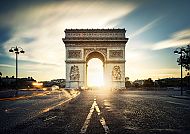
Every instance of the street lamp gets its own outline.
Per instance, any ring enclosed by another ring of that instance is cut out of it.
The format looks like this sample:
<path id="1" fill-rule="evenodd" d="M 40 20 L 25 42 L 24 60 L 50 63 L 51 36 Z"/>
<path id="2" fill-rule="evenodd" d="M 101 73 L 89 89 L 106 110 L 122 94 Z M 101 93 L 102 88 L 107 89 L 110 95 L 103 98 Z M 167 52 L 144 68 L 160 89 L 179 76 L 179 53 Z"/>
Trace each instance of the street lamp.
<path id="1" fill-rule="evenodd" d="M 187 74 L 187 77 L 188 81 L 187 79 L 188 83 L 188 89 L 190 89 L 189 79 L 190 75 L 189 71 Z"/>
<path id="2" fill-rule="evenodd" d="M 15 52 L 14 53 L 16 54 L 16 88 L 17 90 L 18 83 L 17 82 L 18 82 L 17 78 L 18 80 L 18 62 L 17 64 L 18 58 L 18 54 L 21 53 L 25 53 L 25 51 L 20 47 L 16 47 L 18 46 L 14 47 L 10 47 L 12 48 L 8 51 L 11 53 Z"/>
<path id="3" fill-rule="evenodd" d="M 183 71 L 182 73 L 183 61 L 183 57 L 185 53 L 185 49 L 182 47 L 178 48 L 174 51 L 175 54 L 179 54 L 180 56 L 177 61 L 177 63 L 178 61 L 180 66 L 181 64 L 181 95 L 183 95 L 183 80 L 182 75 Z"/>

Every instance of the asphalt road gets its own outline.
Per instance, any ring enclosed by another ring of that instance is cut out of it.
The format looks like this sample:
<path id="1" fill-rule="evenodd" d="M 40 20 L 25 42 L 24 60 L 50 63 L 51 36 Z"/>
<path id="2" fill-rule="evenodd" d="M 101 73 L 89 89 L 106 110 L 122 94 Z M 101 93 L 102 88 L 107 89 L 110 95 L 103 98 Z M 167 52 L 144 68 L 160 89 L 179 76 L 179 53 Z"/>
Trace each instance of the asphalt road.
<path id="1" fill-rule="evenodd" d="M 62 91 L 51 91 L 53 92 L 45 91 L 31 91 L 31 93 L 27 93 L 13 97 L 9 98 L 1 98 L 0 101 L 0 132 L 1 134 L 7 132 L 7 130 L 10 130 L 19 124 L 23 123 L 36 117 L 38 117 L 52 109 L 58 106 L 63 104 L 66 101 L 70 99 L 72 99 L 73 96 L 68 92 L 64 90 Z M 17 91 L 19 92 L 19 94 L 24 92 L 22 91 Z"/>
<path id="2" fill-rule="evenodd" d="M 115 91 L 97 90 L 95 91 L 85 91 L 81 92 L 79 96 L 72 100 L 68 103 L 63 103 L 43 113 L 37 115 L 31 118 L 24 121 L 20 122 L 6 130 L 0 133 L 11 133 L 18 134 L 22 133 L 33 134 L 53 134 L 51 133 L 60 134 L 76 134 L 80 133 L 97 134 L 109 133 L 116 134 L 174 134 L 190 134 L 190 100 L 169 97 L 168 95 L 176 94 L 176 92 L 158 91 L 119 91 L 117 92 Z M 24 110 L 23 113 L 20 113 L 12 115 L 14 118 L 9 118 L 8 122 L 15 120 L 15 117 L 19 115 L 21 117 L 25 115 Z M 5 123 L 7 117 L 6 114 L 11 114 L 5 112 L 2 118 L 2 110 L 1 112 L 1 121 L 4 120 Z M 57 98 L 57 103 L 63 100 Z M 25 103 L 19 102 L 23 105 Z M 47 101 L 44 98 L 43 101 Z M 19 103 L 16 100 L 15 103 Z"/>

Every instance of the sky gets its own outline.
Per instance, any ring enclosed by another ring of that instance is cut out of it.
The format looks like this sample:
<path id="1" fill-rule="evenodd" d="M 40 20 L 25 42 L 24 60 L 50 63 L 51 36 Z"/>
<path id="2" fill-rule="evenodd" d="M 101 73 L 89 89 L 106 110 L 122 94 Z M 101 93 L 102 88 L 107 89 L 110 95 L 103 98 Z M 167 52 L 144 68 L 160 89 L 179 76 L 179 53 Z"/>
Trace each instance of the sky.
<path id="1" fill-rule="evenodd" d="M 126 59 L 125 76 L 131 80 L 151 78 L 154 79 L 172 77 L 180 77 L 180 68 L 177 64 L 176 60 L 178 56 L 172 52 L 177 48 L 183 46 L 185 46 L 190 43 L 190 23 L 189 10 L 190 0 L 66 0 L 2 0 L 0 6 L 0 72 L 2 72 L 3 76 L 11 76 L 15 75 L 15 54 L 7 52 L 11 47 L 18 46 L 23 48 L 26 53 L 18 55 L 19 63 L 19 77 L 32 77 L 37 80 L 48 80 L 61 78 L 65 78 L 65 48 L 62 39 L 65 35 L 64 30 L 71 28 L 75 29 L 86 28 L 124 28 L 127 30 L 126 37 L 130 39 L 126 45 Z"/>

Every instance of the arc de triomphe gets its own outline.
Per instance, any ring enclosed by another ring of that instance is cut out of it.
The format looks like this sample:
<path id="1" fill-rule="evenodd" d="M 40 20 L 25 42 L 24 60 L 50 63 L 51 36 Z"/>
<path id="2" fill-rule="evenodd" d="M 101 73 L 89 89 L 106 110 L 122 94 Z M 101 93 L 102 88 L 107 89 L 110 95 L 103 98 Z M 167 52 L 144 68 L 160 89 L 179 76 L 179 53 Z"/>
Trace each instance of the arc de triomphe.
<path id="1" fill-rule="evenodd" d="M 66 87 L 70 88 L 87 87 L 87 65 L 89 60 L 93 58 L 98 58 L 103 62 L 104 72 L 104 76 L 105 86 L 112 88 L 120 88 L 125 87 L 125 44 L 127 43 L 128 39 L 129 38 L 125 38 L 125 34 L 126 30 L 124 29 L 66 29 L 65 32 L 65 38 L 63 38 L 63 42 L 65 43 L 66 51 Z"/>

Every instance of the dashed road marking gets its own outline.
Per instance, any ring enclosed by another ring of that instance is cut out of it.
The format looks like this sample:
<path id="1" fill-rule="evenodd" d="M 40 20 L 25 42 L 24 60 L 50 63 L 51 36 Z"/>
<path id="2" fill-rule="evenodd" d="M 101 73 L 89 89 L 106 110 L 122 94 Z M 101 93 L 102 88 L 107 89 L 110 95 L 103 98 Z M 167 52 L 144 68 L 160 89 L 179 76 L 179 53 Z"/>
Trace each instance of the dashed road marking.
<path id="1" fill-rule="evenodd" d="M 47 118 L 44 120 L 42 121 L 46 121 L 51 120 L 57 117 L 58 116 L 54 116 Z"/>
<path id="2" fill-rule="evenodd" d="M 88 127 L 91 119 L 92 114 L 94 111 L 95 109 L 98 115 L 99 119 L 99 120 L 102 125 L 104 129 L 105 134 L 109 134 L 110 132 L 108 126 L 107 127 L 106 122 L 103 116 L 102 115 L 100 110 L 96 102 L 96 99 L 94 99 L 94 101 L 90 109 L 90 110 L 89 114 L 88 114 L 86 119 L 81 129 L 80 133 L 82 134 L 86 133 Z"/>

